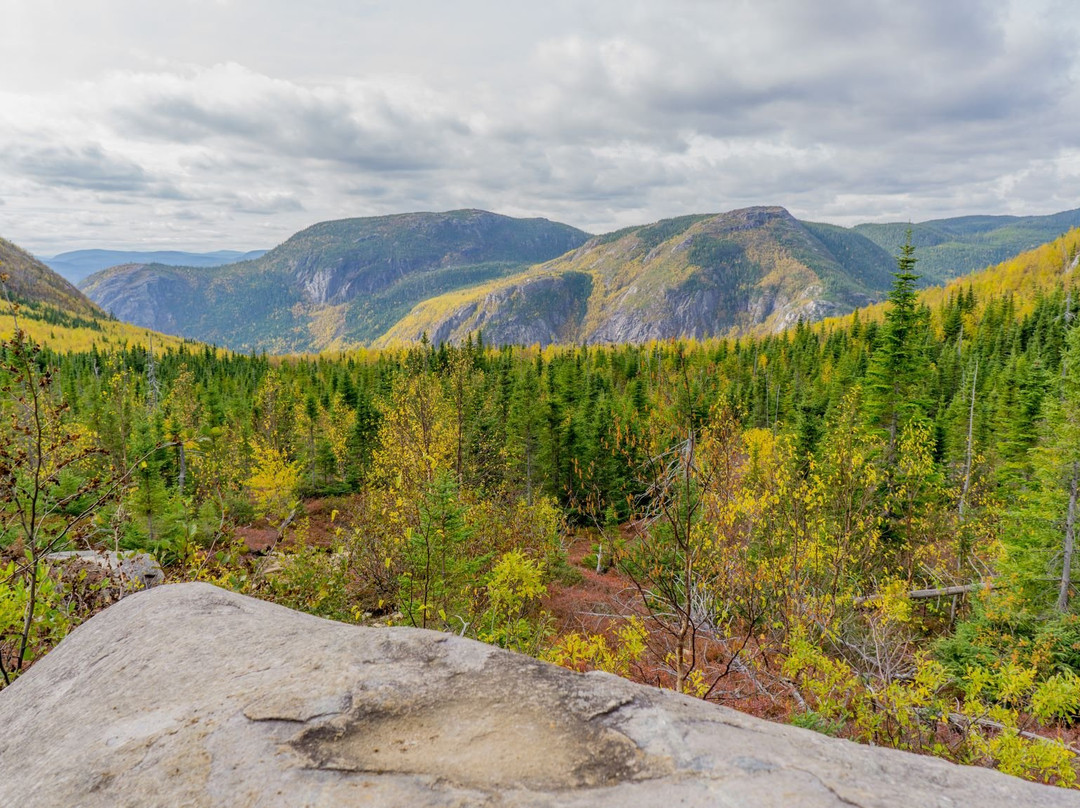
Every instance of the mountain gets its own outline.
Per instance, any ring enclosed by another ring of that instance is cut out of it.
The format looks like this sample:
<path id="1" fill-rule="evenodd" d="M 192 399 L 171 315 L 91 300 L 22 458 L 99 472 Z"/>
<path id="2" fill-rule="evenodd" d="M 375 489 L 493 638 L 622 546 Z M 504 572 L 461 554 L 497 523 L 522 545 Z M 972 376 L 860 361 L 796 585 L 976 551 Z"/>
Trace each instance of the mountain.
<path id="1" fill-rule="evenodd" d="M 818 320 L 882 299 L 892 280 L 893 257 L 861 235 L 836 226 L 798 222 L 782 207 L 754 207 L 716 215 L 684 216 L 597 237 L 570 253 L 535 267 L 523 274 L 423 301 L 376 343 L 385 344 L 419 339 L 425 332 L 433 342 L 463 339 L 468 332 L 482 331 L 491 343 L 621 342 L 680 337 L 701 338 L 718 335 L 780 330 L 800 320 Z"/>
<path id="2" fill-rule="evenodd" d="M 104 316 L 104 312 L 74 286 L 43 263 L 12 243 L 0 238 L 0 272 L 7 274 L 6 289 L 13 301 L 49 306 L 68 314 L 83 317 L 93 317 Z"/>
<path id="3" fill-rule="evenodd" d="M 899 223 L 856 225 L 853 229 L 892 254 L 896 254 L 905 240 L 908 228 L 912 230 L 912 242 L 917 247 L 918 269 L 926 284 L 941 283 L 1003 261 L 1054 239 L 1080 224 L 1080 208 L 1046 216 L 971 216 L 927 221 L 915 224 Z"/>
<path id="4" fill-rule="evenodd" d="M 7 273 L 6 290 L 10 300 L 20 305 L 16 316 L 0 298 L 0 335 L 7 336 L 13 332 L 17 315 L 18 325 L 33 342 L 48 346 L 58 352 L 85 351 L 94 346 L 108 350 L 111 346 L 152 345 L 158 350 L 180 347 L 186 340 L 149 331 L 111 318 L 74 286 L 29 253 L 4 239 L 0 239 L 0 273 Z"/>
<path id="5" fill-rule="evenodd" d="M 305 229 L 261 257 L 211 269 L 136 262 L 97 272 L 81 284 L 89 297 L 119 318 L 150 328 L 243 351 L 304 352 L 413 341 L 426 334 L 434 341 L 463 339 L 469 332 L 482 330 L 490 341 L 507 343 L 600 342 L 755 333 L 782 329 L 801 318 L 809 321 L 844 314 L 885 297 L 908 224 L 862 224 L 852 228 L 797 220 L 781 207 L 756 207 L 727 213 L 686 216 L 628 228 L 594 238 L 579 230 L 543 219 L 517 219 L 477 210 L 405 214 L 324 222 Z M 1009 258 L 1059 235 L 1080 219 L 1080 210 L 1040 217 L 961 217 L 911 225 L 925 287 Z"/>
<path id="6" fill-rule="evenodd" d="M 1068 300 L 1080 279 L 1080 227 L 1076 227 L 1052 241 L 1021 253 L 1002 262 L 952 280 L 946 283 L 925 288 L 918 292 L 919 303 L 936 312 L 965 295 L 973 296 L 976 308 L 986 305 L 991 301 L 1009 300 L 1009 309 L 1016 314 L 1028 314 L 1034 310 L 1038 301 L 1063 288 Z M 853 318 L 865 321 L 882 321 L 890 304 L 879 303 L 868 307 L 861 308 L 844 317 L 828 322 L 828 326 L 847 326 Z"/>
<path id="7" fill-rule="evenodd" d="M 225 250 L 203 253 L 175 251 L 126 251 L 89 249 L 72 251 L 41 259 L 46 265 L 73 283 L 78 283 L 93 273 L 117 265 L 138 263 L 143 264 L 153 263 L 171 266 L 203 267 L 224 265 L 257 258 L 265 254 L 266 250 L 244 252 Z"/>
<path id="8" fill-rule="evenodd" d="M 306 229 L 259 258 L 217 268 L 174 267 L 137 263 L 111 268 L 88 277 L 81 286 L 90 298 L 115 315 L 142 326 L 243 350 L 255 349 L 282 352 L 324 350 L 374 341 L 422 299 L 514 274 L 580 246 L 589 235 L 570 226 L 541 219 L 517 219 L 477 210 L 461 210 L 442 213 L 414 213 L 323 222 Z"/>

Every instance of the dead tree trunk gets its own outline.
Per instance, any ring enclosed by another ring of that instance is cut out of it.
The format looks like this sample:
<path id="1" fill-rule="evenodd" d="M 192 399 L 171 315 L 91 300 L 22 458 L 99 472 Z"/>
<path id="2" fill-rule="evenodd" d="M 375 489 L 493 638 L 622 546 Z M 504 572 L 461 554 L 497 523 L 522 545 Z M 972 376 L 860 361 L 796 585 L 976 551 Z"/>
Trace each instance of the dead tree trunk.
<path id="1" fill-rule="evenodd" d="M 1063 557 L 1063 568 L 1056 608 L 1060 612 L 1066 612 L 1068 608 L 1069 594 L 1071 583 L 1071 569 L 1074 551 L 1074 546 L 1078 485 L 1080 481 L 1080 462 L 1073 462 L 1071 475 L 1069 503 L 1066 520 Z"/>
<path id="2" fill-rule="evenodd" d="M 962 492 L 959 500 L 958 511 L 959 520 L 963 521 L 966 498 L 969 491 L 973 448 L 973 430 L 974 412 L 976 397 L 976 388 L 978 368 L 978 359 L 976 361 L 973 375 L 968 427 L 964 478 Z"/>

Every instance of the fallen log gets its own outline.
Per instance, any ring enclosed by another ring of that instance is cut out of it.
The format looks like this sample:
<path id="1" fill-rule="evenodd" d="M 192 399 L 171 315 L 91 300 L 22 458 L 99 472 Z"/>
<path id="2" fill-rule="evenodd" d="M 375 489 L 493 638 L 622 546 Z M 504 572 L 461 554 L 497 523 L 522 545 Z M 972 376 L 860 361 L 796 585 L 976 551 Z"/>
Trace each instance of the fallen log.
<path id="1" fill-rule="evenodd" d="M 969 584 L 927 589 L 913 590 L 906 593 L 906 597 L 910 599 L 926 599 L 936 597 L 943 597 L 954 596 L 982 590 L 991 590 L 995 588 L 994 581 L 987 581 Z M 883 598 L 882 593 L 874 593 L 869 595 L 854 598 L 853 605 L 858 606 Z"/>

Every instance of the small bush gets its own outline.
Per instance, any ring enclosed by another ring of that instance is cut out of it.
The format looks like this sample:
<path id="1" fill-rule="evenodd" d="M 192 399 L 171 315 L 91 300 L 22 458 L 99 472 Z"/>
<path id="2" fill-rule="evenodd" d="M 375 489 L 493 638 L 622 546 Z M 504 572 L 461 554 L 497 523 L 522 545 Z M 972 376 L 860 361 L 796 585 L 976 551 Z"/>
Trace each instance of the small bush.
<path id="1" fill-rule="evenodd" d="M 789 723 L 794 726 L 814 731 L 829 736 L 838 737 L 843 729 L 844 725 L 843 721 L 831 721 L 821 714 L 813 710 L 808 710 L 804 712 L 793 714 L 790 718 Z"/>
<path id="2" fill-rule="evenodd" d="M 1052 676 L 1037 686 L 1031 698 L 1031 708 L 1033 715 L 1041 721 L 1060 721 L 1072 723 L 1080 713 L 1080 678 L 1070 672 Z"/>

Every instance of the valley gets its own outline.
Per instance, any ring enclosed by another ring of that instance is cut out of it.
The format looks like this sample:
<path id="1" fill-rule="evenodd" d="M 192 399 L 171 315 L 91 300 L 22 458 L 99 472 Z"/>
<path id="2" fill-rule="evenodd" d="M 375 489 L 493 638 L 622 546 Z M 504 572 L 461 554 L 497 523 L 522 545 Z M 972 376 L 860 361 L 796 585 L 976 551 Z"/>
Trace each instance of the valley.
<path id="1" fill-rule="evenodd" d="M 902 245 L 896 258 L 851 229 L 799 222 L 778 206 L 672 219 L 596 237 L 542 220 L 517 220 L 469 211 L 317 224 L 258 259 L 216 269 L 123 266 L 98 273 L 85 288 L 131 302 L 133 315 L 186 334 L 183 339 L 124 324 L 13 244 L 0 257 L 12 300 L 0 372 L 0 506 L 10 518 L 0 536 L 0 679 L 6 687 L 127 584 L 71 572 L 49 556 L 58 549 L 115 548 L 152 555 L 170 582 L 203 581 L 337 621 L 427 628 L 467 636 L 579 671 L 600 670 L 824 733 L 982 765 L 1048 784 L 1074 787 L 1080 692 L 1072 509 L 1080 460 L 1079 229 L 941 286 L 924 286 L 916 245 Z M 192 322 L 211 333 L 248 350 L 224 350 L 187 336 Z"/>
<path id="2" fill-rule="evenodd" d="M 895 253 L 907 225 L 861 225 L 851 228 L 797 221 L 782 207 L 757 207 L 720 214 L 679 217 L 596 237 L 548 220 L 518 220 L 476 210 L 321 222 L 258 258 L 218 268 L 172 267 L 151 263 L 127 264 L 94 273 L 80 287 L 100 306 L 126 322 L 240 351 L 314 352 L 420 341 L 459 341 L 479 331 L 493 344 L 596 344 L 655 339 L 726 337 L 779 332 L 801 320 L 813 322 L 883 300 L 889 289 Z M 1004 260 L 1052 239 L 1080 221 L 1080 213 L 1072 211 L 1045 217 L 971 217 L 912 225 L 912 238 L 930 265 L 922 283 L 947 281 L 984 256 L 995 256 L 971 269 Z"/>

